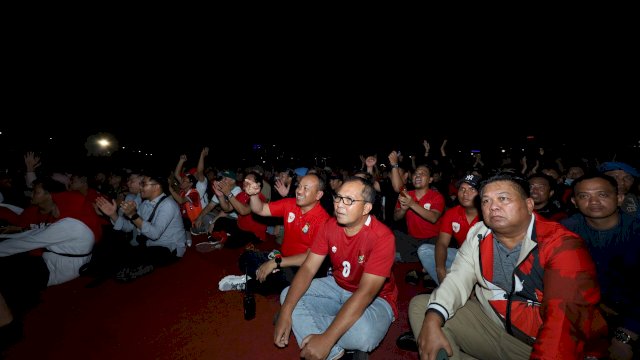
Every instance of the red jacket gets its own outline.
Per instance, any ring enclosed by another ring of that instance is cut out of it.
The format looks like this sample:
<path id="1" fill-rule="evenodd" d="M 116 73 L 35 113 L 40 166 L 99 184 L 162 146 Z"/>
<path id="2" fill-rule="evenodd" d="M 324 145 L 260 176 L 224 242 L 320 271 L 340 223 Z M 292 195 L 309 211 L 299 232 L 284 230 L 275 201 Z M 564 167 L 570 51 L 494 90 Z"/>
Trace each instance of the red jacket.
<path id="1" fill-rule="evenodd" d="M 459 250 L 450 272 L 440 286 L 431 296 L 429 307 L 439 311 L 448 320 L 464 303 L 461 299 L 466 299 L 476 284 L 476 295 L 488 317 L 505 327 L 507 332 L 533 347 L 531 359 L 567 359 L 582 358 L 585 353 L 592 353 L 585 349 L 587 345 L 606 331 L 606 323 L 597 308 L 600 297 L 600 291 L 596 278 L 595 266 L 583 240 L 560 224 L 535 215 L 528 235 L 523 242 L 518 264 L 515 269 L 512 289 L 506 292 L 493 283 L 493 234 L 483 223 L 479 223 L 470 230 L 467 239 Z"/>

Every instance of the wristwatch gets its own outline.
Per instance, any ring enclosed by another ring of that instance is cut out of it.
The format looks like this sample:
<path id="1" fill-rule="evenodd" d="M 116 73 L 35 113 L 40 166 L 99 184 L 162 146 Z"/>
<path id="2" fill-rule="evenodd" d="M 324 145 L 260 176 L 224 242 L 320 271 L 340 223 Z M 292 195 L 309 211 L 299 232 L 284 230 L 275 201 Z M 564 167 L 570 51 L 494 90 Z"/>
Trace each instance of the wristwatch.
<path id="1" fill-rule="evenodd" d="M 132 222 L 141 217 L 138 215 L 140 214 L 136 213 L 134 215 L 130 217 L 126 215 L 123 216 L 128 220 Z"/>
<path id="2" fill-rule="evenodd" d="M 633 340 L 629 334 L 618 328 L 618 329 L 615 330 L 614 335 L 615 339 L 624 344 L 628 344 L 633 347 L 635 348 L 635 346 L 636 340 Z"/>
<path id="3" fill-rule="evenodd" d="M 281 269 L 282 256 L 279 254 L 275 256 L 274 260 L 276 264 L 276 269 Z"/>

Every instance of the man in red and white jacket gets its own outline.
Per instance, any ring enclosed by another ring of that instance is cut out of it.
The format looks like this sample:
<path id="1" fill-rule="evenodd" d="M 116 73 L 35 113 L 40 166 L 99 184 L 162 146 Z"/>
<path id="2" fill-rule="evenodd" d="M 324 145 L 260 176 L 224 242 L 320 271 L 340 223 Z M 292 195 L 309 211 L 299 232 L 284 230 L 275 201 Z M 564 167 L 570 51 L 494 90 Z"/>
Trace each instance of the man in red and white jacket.
<path id="1" fill-rule="evenodd" d="M 543 359 L 581 359 L 588 353 L 585 349 L 587 343 L 606 329 L 603 318 L 597 310 L 600 294 L 594 264 L 582 239 L 558 223 L 548 221 L 532 212 L 534 205 L 529 193 L 529 186 L 525 180 L 509 174 L 499 174 L 487 180 L 479 190 L 484 220 L 472 227 L 453 264 L 450 272 L 439 287 L 430 295 L 420 295 L 411 300 L 409 316 L 422 359 L 433 358 L 440 349 L 444 349 L 453 359 L 460 358 L 461 351 L 476 358 Z M 476 296 L 469 298 L 474 288 Z"/>

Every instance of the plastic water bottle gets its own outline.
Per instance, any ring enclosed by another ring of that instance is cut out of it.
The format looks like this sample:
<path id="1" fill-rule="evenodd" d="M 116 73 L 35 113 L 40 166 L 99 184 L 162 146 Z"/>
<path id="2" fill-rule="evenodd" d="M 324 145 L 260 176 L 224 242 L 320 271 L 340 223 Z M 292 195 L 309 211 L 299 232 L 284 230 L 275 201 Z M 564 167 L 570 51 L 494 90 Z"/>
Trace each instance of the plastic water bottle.
<path id="1" fill-rule="evenodd" d="M 245 293 L 244 298 L 243 304 L 244 310 L 244 316 L 245 320 L 250 320 L 255 318 L 256 314 L 256 305 L 255 298 L 252 292 L 249 291 Z"/>
<path id="2" fill-rule="evenodd" d="M 248 277 L 246 273 L 248 270 L 248 265 L 245 269 L 245 283 L 246 285 L 244 291 L 243 307 L 244 311 L 244 316 L 245 320 L 250 320 L 255 318 L 256 314 L 256 304 L 254 295 L 252 290 L 253 290 L 250 286 Z"/>

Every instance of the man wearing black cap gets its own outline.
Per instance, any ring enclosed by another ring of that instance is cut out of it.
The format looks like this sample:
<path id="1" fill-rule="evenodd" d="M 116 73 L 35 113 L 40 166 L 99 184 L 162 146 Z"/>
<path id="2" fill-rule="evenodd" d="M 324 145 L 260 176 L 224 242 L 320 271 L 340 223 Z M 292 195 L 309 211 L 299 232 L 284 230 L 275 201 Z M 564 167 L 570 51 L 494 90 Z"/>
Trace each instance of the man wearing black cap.
<path id="1" fill-rule="evenodd" d="M 468 174 L 457 182 L 458 189 L 457 196 L 459 205 L 447 210 L 442 217 L 439 235 L 435 245 L 426 243 L 422 244 L 417 251 L 420 261 L 429 275 L 438 285 L 443 281 L 455 258 L 459 248 L 465 240 L 469 229 L 479 221 L 479 213 L 476 201 L 480 179 L 478 175 Z M 417 351 L 417 345 L 413 332 L 409 331 L 402 334 L 397 340 L 397 345 L 404 350 Z"/>
<path id="2" fill-rule="evenodd" d="M 446 211 L 443 216 L 439 235 L 435 245 L 426 243 L 421 245 L 418 250 L 418 256 L 423 266 L 427 272 L 438 284 L 442 281 L 456 256 L 457 250 L 465 240 L 468 230 L 479 221 L 478 210 L 475 201 L 478 194 L 478 190 L 480 179 L 477 175 L 469 174 L 462 178 L 458 183 L 458 190 L 457 197 L 460 204 Z"/>

